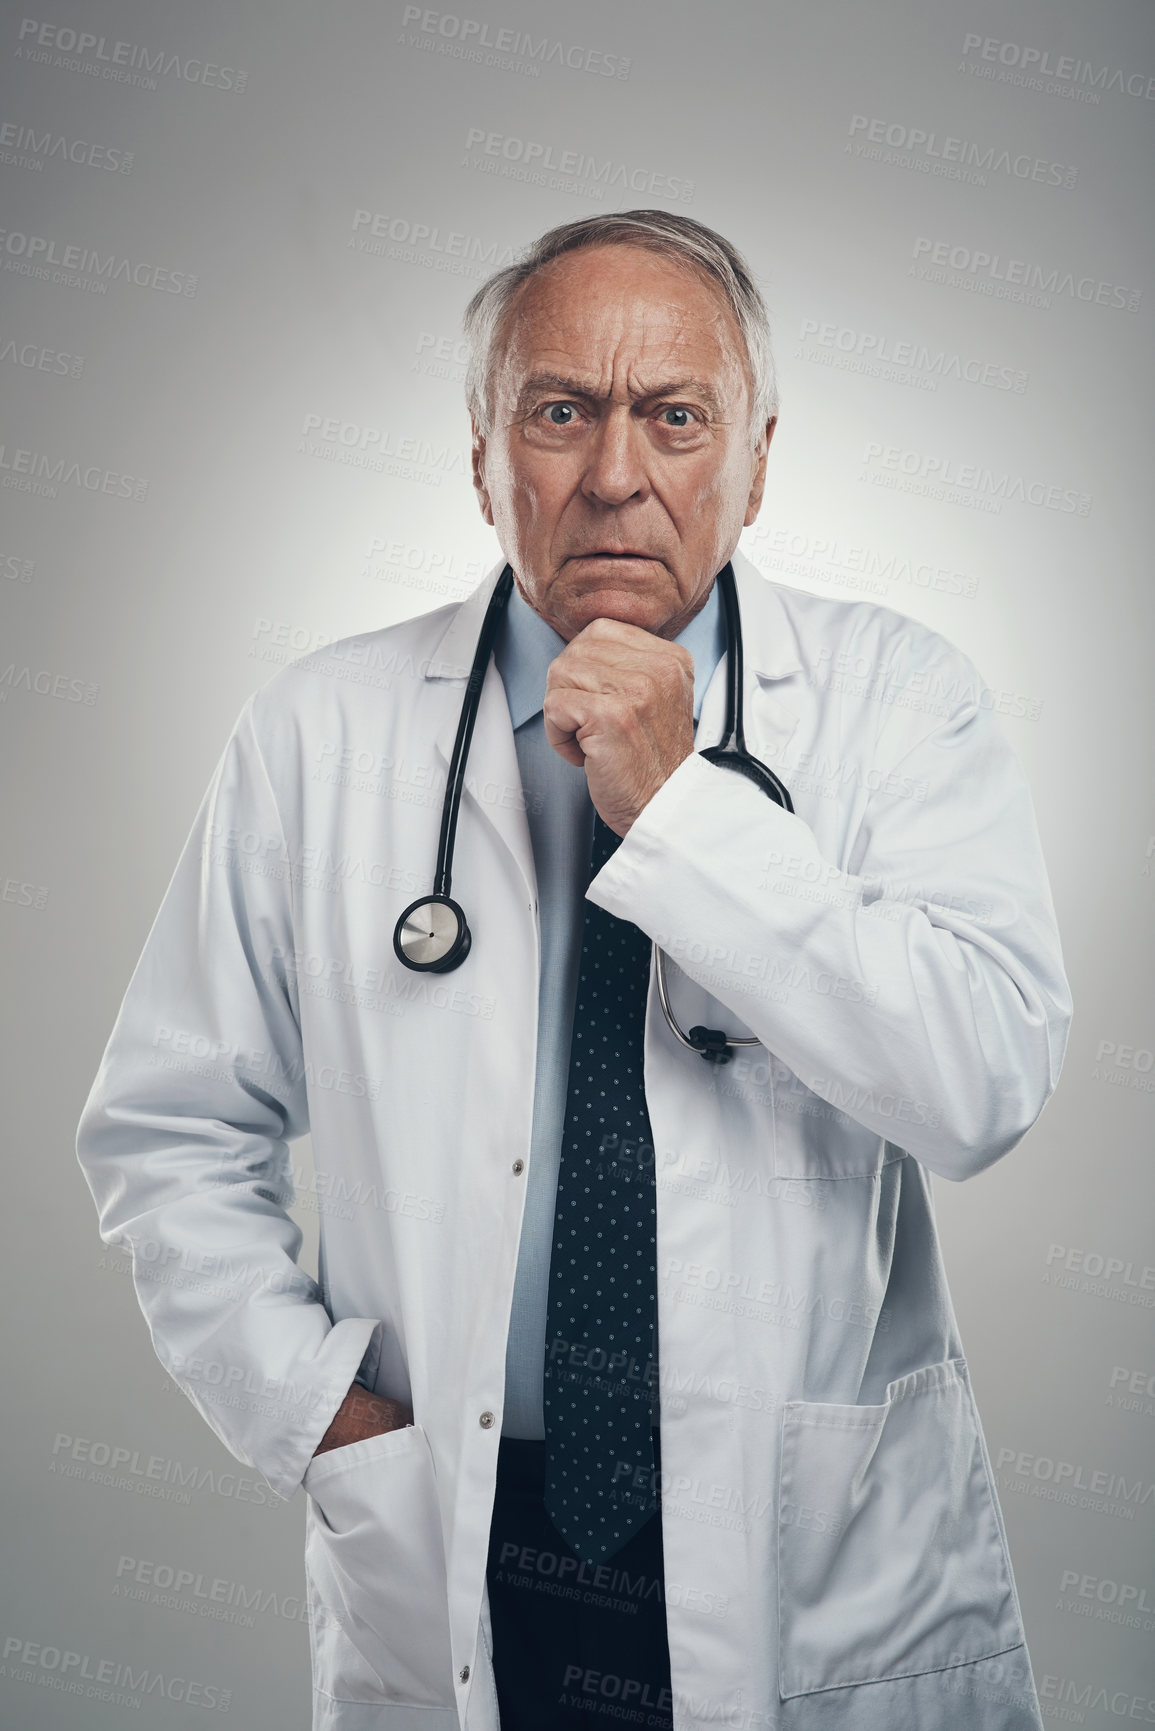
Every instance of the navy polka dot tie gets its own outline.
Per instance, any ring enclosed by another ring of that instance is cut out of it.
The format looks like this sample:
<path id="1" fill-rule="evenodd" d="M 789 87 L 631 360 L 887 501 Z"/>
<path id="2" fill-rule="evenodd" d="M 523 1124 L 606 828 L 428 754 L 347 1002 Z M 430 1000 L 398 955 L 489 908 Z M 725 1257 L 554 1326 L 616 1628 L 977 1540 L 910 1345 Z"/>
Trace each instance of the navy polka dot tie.
<path id="1" fill-rule="evenodd" d="M 544 1395 L 546 1509 L 555 1526 L 582 1561 L 596 1564 L 619 1550 L 655 1511 L 652 1401 L 656 1374 L 656 1216 L 653 1142 L 644 1093 L 644 1033 L 651 941 L 636 927 L 587 900 L 572 1037 L 566 1118 L 560 1165 L 548 1293 Z M 621 841 L 594 812 L 591 880 Z"/>

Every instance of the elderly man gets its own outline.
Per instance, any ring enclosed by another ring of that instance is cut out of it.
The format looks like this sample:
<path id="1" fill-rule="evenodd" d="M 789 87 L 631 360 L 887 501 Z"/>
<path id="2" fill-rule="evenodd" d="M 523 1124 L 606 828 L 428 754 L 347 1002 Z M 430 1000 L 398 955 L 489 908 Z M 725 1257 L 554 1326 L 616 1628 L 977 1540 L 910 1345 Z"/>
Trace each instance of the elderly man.
<path id="1" fill-rule="evenodd" d="M 742 259 L 722 237 L 683 216 L 640 210 L 555 228 L 478 292 L 467 313 L 475 491 L 505 555 L 468 601 L 306 656 L 249 700 L 227 745 L 128 992 L 80 1127 L 79 1150 L 108 1239 L 132 1245 L 137 1290 L 162 1361 L 224 1441 L 283 1497 L 305 1483 L 316 1729 L 771 1725 L 786 1731 L 1024 1731 L 1040 1724 L 1003 1529 L 935 1235 L 930 1177 L 968 1178 L 1016 1145 L 1055 1087 L 1070 1015 L 1067 986 L 1026 784 L 972 665 L 936 634 L 882 607 L 829 601 L 766 582 L 735 550 L 759 508 L 777 409 L 764 307 Z M 298 1269 L 289 1143 L 311 1129 L 321 1227 L 319 1282 Z"/>

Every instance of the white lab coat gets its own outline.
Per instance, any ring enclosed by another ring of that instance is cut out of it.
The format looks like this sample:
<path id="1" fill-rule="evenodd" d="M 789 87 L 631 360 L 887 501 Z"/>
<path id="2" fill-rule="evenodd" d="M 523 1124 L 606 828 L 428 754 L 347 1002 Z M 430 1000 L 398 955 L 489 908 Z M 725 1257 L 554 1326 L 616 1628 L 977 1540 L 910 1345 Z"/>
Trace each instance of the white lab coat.
<path id="1" fill-rule="evenodd" d="M 720 1068 L 677 1045 L 650 987 L 644 1076 L 656 1152 L 665 1581 L 676 1726 L 778 1726 L 783 1731 L 1019 1731 L 1040 1726 L 1002 1525 L 935 1234 L 930 1177 L 969 1178 L 1015 1145 L 1055 1087 L 1069 1022 L 1069 996 L 1025 778 L 970 662 L 934 633 L 884 607 L 818 598 L 768 582 L 740 555 L 734 558 L 745 643 L 747 744 L 793 791 L 790 816 L 742 777 L 691 755 L 660 789 L 590 888 L 591 899 L 662 943 L 679 1020 L 757 1034 L 764 1044 Z M 539 964 L 535 873 L 510 717 L 492 660 L 484 683 L 460 814 L 453 885 L 474 933 L 466 964 L 442 977 L 403 970 L 392 950 L 398 912 L 431 885 L 445 776 L 478 627 L 499 566 L 467 601 L 317 652 L 278 673 L 241 711 L 133 977 L 80 1126 L 78 1146 L 106 1239 L 132 1246 L 136 1286 L 161 1360 L 232 1452 L 285 1497 L 305 1482 L 316 1731 L 497 1731 L 486 1571 L 511 1301 L 531 1139 Z M 310 1459 L 357 1368 L 372 1387 L 412 1404 L 416 1425 Z M 290 1143 L 311 1128 L 321 1232 L 320 1289 L 297 1270 Z M 569 1689 L 628 1720 L 634 1681 L 585 1672 Z M 696 743 L 715 743 L 724 715 L 724 662 L 705 693 Z"/>

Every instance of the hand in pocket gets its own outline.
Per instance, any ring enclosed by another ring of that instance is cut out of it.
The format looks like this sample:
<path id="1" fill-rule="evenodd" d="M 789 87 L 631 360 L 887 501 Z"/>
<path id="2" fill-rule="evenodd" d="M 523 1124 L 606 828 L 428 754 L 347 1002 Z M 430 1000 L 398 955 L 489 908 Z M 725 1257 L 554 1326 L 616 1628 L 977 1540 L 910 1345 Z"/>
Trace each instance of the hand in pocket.
<path id="1" fill-rule="evenodd" d="M 311 1462 L 303 1482 L 310 1499 L 306 1558 L 316 1673 L 325 1692 L 337 1699 L 448 1708 L 454 1705 L 444 1545 L 433 1461 L 426 1432 L 411 1424 L 331 1449 Z"/>
<path id="2" fill-rule="evenodd" d="M 354 1382 L 347 1392 L 331 1423 L 314 1452 L 314 1458 L 333 1449 L 413 1424 L 414 1418 L 412 1410 L 401 1402 L 381 1396 Z"/>

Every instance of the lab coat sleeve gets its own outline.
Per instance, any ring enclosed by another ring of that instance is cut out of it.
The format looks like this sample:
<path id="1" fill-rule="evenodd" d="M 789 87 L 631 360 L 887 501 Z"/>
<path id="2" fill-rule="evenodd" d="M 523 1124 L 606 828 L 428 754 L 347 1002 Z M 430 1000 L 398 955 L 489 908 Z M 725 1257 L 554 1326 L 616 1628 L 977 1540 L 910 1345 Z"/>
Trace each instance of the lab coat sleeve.
<path id="1" fill-rule="evenodd" d="M 285 1209 L 293 1196 L 288 1144 L 309 1129 L 304 1058 L 297 1010 L 282 959 L 294 949 L 290 873 L 277 804 L 257 741 L 250 698 L 221 757 L 129 986 L 80 1122 L 76 1150 L 98 1208 L 102 1238 L 131 1250 L 135 1288 L 161 1362 L 235 1456 L 260 1471 L 279 1496 L 291 1495 L 381 1325 L 373 1319 L 348 1318 L 333 1325 L 314 1282 L 296 1265 L 302 1234 Z"/>
<path id="2" fill-rule="evenodd" d="M 692 754 L 651 799 L 587 892 L 592 901 L 645 930 L 681 968 L 728 1008 L 813 1091 L 947 1179 L 966 1179 L 1010 1150 L 1036 1119 L 1058 1079 L 1072 1009 L 1026 777 L 975 677 L 970 698 L 911 745 L 856 776 L 869 789 L 841 869 L 824 856 L 808 823 L 779 807 L 741 775 Z M 852 741 L 843 760 L 852 766 L 860 744 Z"/>

